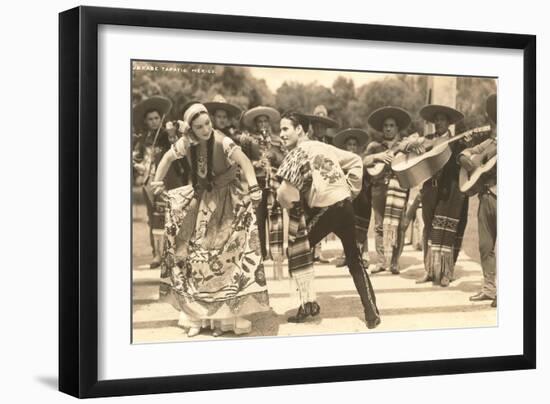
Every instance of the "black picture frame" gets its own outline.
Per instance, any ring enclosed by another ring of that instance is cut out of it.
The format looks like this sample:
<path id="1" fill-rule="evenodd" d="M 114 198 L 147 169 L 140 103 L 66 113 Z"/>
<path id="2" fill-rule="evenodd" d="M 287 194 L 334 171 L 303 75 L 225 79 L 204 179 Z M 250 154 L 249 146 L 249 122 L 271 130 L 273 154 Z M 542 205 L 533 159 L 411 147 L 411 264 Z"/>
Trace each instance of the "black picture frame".
<path id="1" fill-rule="evenodd" d="M 527 35 L 327 22 L 145 10 L 80 7 L 60 13 L 59 18 L 59 306 L 59 391 L 81 398 L 144 394 L 314 383 L 527 369 L 536 368 L 536 207 L 536 36 Z M 317 37 L 514 49 L 523 50 L 524 69 L 523 110 L 524 184 L 523 193 L 524 207 L 523 270 L 523 351 L 521 355 L 474 358 L 290 369 L 98 381 L 98 74 L 98 27 L 102 24 Z"/>

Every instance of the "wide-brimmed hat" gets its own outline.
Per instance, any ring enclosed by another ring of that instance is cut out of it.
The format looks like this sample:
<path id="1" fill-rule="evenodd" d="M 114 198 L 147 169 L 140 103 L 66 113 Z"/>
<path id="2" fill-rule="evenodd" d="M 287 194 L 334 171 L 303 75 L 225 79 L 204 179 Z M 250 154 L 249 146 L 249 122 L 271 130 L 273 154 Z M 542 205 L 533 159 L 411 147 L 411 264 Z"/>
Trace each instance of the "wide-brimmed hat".
<path id="1" fill-rule="evenodd" d="M 250 128 L 254 128 L 254 122 L 256 118 L 263 115 L 267 116 L 272 124 L 277 124 L 280 120 L 280 114 L 275 108 L 264 106 L 257 106 L 245 112 L 242 117 L 242 121 L 246 127 Z"/>
<path id="2" fill-rule="evenodd" d="M 332 139 L 334 147 L 335 146 L 343 149 L 348 139 L 353 138 L 357 140 L 359 147 L 363 147 L 369 140 L 369 136 L 367 132 L 361 129 L 353 128 L 349 128 L 339 132 Z"/>
<path id="3" fill-rule="evenodd" d="M 154 110 L 158 111 L 161 117 L 166 114 L 171 110 L 172 106 L 172 102 L 167 98 L 160 96 L 153 96 L 137 104 L 133 109 L 133 113 L 132 122 L 136 128 L 140 128 L 144 126 L 144 122 L 145 114 L 150 111 Z"/>
<path id="4" fill-rule="evenodd" d="M 306 114 L 311 123 L 318 122 L 324 125 L 328 128 L 337 128 L 339 125 L 337 121 L 333 119 L 328 117 L 328 112 L 327 108 L 323 105 L 319 105 L 314 108 L 313 114 Z"/>
<path id="5" fill-rule="evenodd" d="M 456 123 L 464 119 L 464 115 L 459 111 L 451 107 L 443 105 L 434 104 L 430 104 L 423 107 L 420 111 L 420 116 L 425 120 L 432 123 L 435 123 L 435 117 L 439 114 L 444 114 L 448 119 L 451 125 Z"/>
<path id="6" fill-rule="evenodd" d="M 486 101 L 486 111 L 489 117 L 492 121 L 492 122 L 497 123 L 497 96 L 496 94 L 493 94 L 489 95 Z"/>
<path id="7" fill-rule="evenodd" d="M 203 103 L 208 110 L 210 114 L 214 114 L 215 110 L 225 110 L 229 116 L 237 116 L 241 113 L 241 109 L 235 105 L 227 102 L 225 98 L 219 94 L 213 97 L 212 101 Z"/>
<path id="8" fill-rule="evenodd" d="M 383 125 L 385 120 L 389 118 L 393 118 L 396 122 L 399 130 L 405 130 L 409 126 L 411 122 L 411 118 L 409 113 L 405 110 L 401 108 L 392 106 L 385 106 L 387 107 L 382 107 L 372 112 L 368 118 L 368 123 L 371 127 L 380 132 L 383 132 Z"/>

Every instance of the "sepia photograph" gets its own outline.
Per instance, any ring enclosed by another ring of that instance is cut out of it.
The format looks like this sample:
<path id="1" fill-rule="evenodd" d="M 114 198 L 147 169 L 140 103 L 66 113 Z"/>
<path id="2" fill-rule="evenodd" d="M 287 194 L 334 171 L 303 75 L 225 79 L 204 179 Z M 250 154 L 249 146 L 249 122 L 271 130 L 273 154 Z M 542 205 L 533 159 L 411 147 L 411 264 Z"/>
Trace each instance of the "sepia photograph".
<path id="1" fill-rule="evenodd" d="M 497 77 L 440 75 L 434 73 L 360 71 L 196 63 L 189 61 L 132 60 L 130 102 L 132 130 L 129 134 L 131 174 L 132 294 L 132 344 L 182 342 L 238 338 L 280 337 L 498 327 L 497 280 Z"/>

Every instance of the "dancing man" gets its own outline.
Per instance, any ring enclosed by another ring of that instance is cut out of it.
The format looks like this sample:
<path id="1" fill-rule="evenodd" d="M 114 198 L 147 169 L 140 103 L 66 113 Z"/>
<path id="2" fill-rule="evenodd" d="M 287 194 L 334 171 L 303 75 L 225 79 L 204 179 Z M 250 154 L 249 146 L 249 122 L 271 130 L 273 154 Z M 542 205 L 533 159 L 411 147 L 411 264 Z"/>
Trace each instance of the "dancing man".
<path id="1" fill-rule="evenodd" d="M 343 245 L 347 264 L 362 303 L 367 327 L 374 328 L 380 324 L 380 317 L 373 288 L 362 262 L 355 235 L 355 217 L 351 201 L 361 192 L 363 169 L 361 158 L 354 154 L 324 143 L 308 139 L 306 132 L 310 122 L 305 115 L 290 111 L 284 114 L 281 120 L 281 136 L 289 152 L 277 172 L 282 184 L 277 191 L 277 198 L 283 207 L 288 209 L 291 222 L 289 226 L 289 270 L 297 285 L 299 294 L 300 304 L 296 314 L 288 319 L 289 322 L 303 322 L 310 316 L 317 316 L 320 311 L 313 287 L 314 277 L 312 248 L 324 237 L 330 233 L 335 233 L 340 239 Z"/>

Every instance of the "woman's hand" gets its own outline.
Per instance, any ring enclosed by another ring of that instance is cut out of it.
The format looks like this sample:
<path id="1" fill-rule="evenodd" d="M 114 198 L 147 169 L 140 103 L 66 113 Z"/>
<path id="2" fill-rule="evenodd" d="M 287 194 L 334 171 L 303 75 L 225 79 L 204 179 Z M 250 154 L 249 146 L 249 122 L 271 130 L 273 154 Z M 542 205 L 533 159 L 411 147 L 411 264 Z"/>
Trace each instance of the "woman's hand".
<path id="1" fill-rule="evenodd" d="M 185 151 L 189 148 L 191 144 L 196 144 L 199 142 L 198 141 L 195 136 L 194 136 L 191 128 L 187 122 L 180 120 L 178 120 L 176 124 L 178 133 L 183 140 L 185 145 Z"/>
<path id="2" fill-rule="evenodd" d="M 180 120 L 179 119 L 176 123 L 177 130 L 180 135 L 188 135 L 190 130 L 190 126 L 189 125 L 186 121 Z"/>
<path id="3" fill-rule="evenodd" d="M 151 184 L 152 190 L 153 188 L 153 193 L 158 196 L 159 195 L 166 190 L 165 189 L 164 181 L 152 181 Z"/>
<path id="4" fill-rule="evenodd" d="M 262 191 L 259 186 L 256 184 L 249 188 L 249 196 L 254 207 L 256 208 L 260 204 L 262 197 Z"/>

